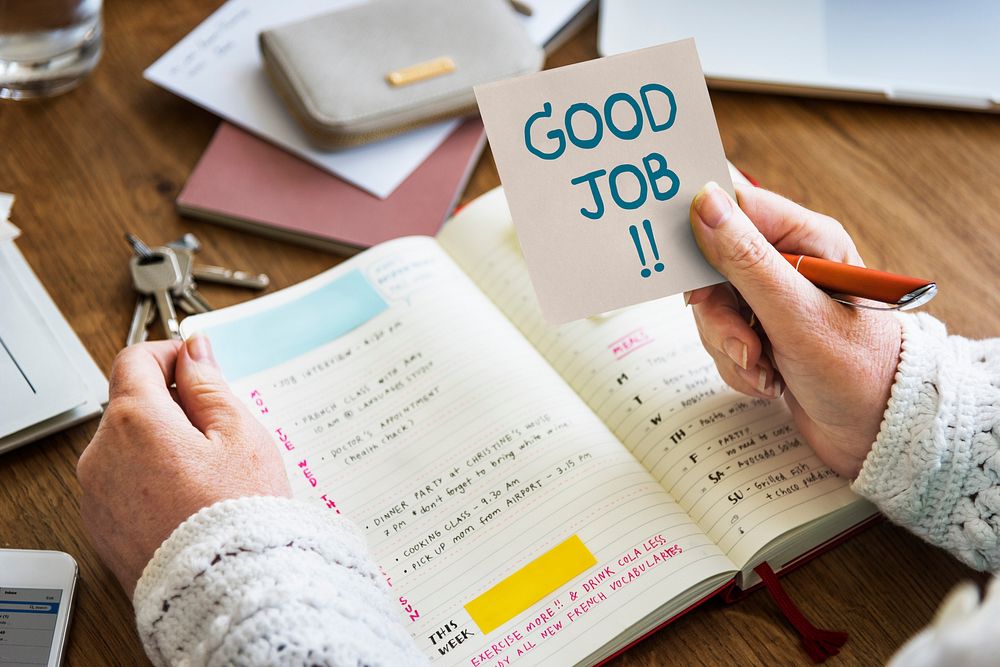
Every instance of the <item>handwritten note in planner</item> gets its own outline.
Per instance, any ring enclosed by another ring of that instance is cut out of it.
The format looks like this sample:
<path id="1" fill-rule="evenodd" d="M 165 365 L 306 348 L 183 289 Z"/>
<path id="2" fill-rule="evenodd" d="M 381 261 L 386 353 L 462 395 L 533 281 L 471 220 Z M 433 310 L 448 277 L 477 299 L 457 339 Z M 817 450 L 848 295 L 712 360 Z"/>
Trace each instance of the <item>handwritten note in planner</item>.
<path id="1" fill-rule="evenodd" d="M 690 312 L 677 297 L 618 310 L 612 316 L 585 319 L 558 327 L 546 326 L 534 298 L 524 262 L 515 243 L 506 211 L 490 204 L 493 192 L 467 207 L 444 227 L 437 239 L 500 309 L 641 464 L 739 567 L 744 568 L 772 541 L 793 530 L 853 506 L 857 521 L 874 511 L 850 491 L 849 483 L 820 461 L 793 426 L 788 408 L 781 402 L 750 398 L 727 387 L 700 341 Z"/>
<path id="2" fill-rule="evenodd" d="M 600 649 L 601 645 L 692 586 L 733 569 L 731 564 L 493 305 L 430 238 L 404 238 L 378 246 L 331 271 L 277 294 L 184 320 L 182 331 L 205 330 L 231 386 L 276 438 L 294 492 L 354 521 L 365 530 L 375 558 L 381 563 L 407 625 L 420 647 L 445 665 L 485 665 L 507 641 L 510 655 L 531 651 L 531 664 L 573 664 Z M 611 582 L 617 561 L 646 550 L 657 565 L 637 588 Z M 556 641 L 545 641 L 539 609 L 568 615 Z"/>
<path id="3" fill-rule="evenodd" d="M 614 56 L 476 88 L 476 94 L 528 268 L 546 320 L 561 323 L 715 283 L 723 279 L 703 260 L 689 228 L 689 205 L 702 184 L 714 180 L 732 193 L 732 184 L 693 39 Z"/>

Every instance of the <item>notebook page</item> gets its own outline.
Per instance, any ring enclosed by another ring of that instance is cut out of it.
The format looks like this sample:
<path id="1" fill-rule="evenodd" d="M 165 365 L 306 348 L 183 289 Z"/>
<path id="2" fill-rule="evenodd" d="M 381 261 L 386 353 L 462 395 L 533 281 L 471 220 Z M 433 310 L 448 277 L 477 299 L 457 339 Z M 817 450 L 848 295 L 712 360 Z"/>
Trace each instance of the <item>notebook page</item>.
<path id="1" fill-rule="evenodd" d="M 276 437 L 295 494 L 349 518 L 362 528 L 398 602 L 401 616 L 421 649 L 440 665 L 523 664 L 576 663 L 659 606 L 709 577 L 731 578 L 735 568 L 431 238 L 409 238 L 383 244 L 299 286 L 225 310 L 184 320 L 184 334 L 203 329 L 212 338 L 216 356 L 235 391 Z"/>
<path id="2" fill-rule="evenodd" d="M 789 530 L 860 501 L 848 488 L 848 483 L 821 462 L 797 433 L 784 402 L 751 399 L 726 387 L 702 347 L 692 318 L 679 297 L 644 304 L 555 328 L 543 322 L 511 224 L 502 191 L 497 189 L 469 206 L 446 225 L 438 239 L 444 247 L 659 482 L 741 568 L 768 543 Z"/>

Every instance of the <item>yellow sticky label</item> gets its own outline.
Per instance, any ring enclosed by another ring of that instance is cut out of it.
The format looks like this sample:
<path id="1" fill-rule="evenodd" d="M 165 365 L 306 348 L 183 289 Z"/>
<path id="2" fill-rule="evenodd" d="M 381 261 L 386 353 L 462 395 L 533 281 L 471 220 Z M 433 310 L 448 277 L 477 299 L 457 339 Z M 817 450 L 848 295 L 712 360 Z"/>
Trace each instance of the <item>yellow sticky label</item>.
<path id="1" fill-rule="evenodd" d="M 499 627 L 595 564 L 597 560 L 576 534 L 568 539 L 529 563 L 465 605 L 466 610 L 482 632 L 486 634 Z"/>

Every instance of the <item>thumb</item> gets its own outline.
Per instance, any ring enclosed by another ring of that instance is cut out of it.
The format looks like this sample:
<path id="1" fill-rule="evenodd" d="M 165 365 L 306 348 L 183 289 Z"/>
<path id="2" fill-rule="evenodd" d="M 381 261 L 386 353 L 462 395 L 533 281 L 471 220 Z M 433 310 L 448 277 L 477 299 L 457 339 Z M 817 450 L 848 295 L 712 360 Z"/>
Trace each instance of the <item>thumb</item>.
<path id="1" fill-rule="evenodd" d="M 236 432 L 247 416 L 245 409 L 228 386 L 214 357 L 209 339 L 202 334 L 196 333 L 186 341 L 179 352 L 175 374 L 175 381 L 181 405 L 192 424 L 208 437 L 214 434 L 228 434 Z"/>
<path id="2" fill-rule="evenodd" d="M 813 320 L 807 313 L 818 313 L 828 306 L 828 300 L 824 294 L 796 271 L 767 240 L 726 191 L 714 182 L 710 182 L 695 196 L 691 209 L 691 223 L 695 239 L 706 259 L 737 289 L 766 328 L 768 324 L 784 326 L 793 325 L 795 321 L 808 322 Z"/>

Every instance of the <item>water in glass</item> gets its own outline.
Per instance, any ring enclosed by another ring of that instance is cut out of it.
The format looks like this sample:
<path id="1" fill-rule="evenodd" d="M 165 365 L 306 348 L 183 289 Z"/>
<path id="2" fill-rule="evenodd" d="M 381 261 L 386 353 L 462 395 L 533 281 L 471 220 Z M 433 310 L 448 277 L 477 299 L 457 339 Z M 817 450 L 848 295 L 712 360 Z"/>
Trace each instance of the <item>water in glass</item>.
<path id="1" fill-rule="evenodd" d="M 101 16 L 101 0 L 0 0 L 0 98 L 21 99 L 54 95 L 69 90 L 93 69 L 100 57 L 102 29 Z"/>

